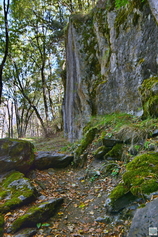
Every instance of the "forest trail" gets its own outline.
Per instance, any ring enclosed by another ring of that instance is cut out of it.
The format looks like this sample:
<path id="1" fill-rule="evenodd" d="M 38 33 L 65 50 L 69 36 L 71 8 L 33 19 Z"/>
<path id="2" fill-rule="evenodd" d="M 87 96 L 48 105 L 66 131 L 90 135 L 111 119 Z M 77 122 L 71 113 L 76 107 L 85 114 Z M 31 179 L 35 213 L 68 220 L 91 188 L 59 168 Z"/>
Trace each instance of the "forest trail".
<path id="1" fill-rule="evenodd" d="M 63 169 L 58 169 L 50 168 L 46 170 L 34 170 L 30 172 L 29 177 L 32 182 L 41 195 L 39 197 L 35 202 L 7 214 L 6 217 L 7 223 L 5 229 L 7 229 L 15 219 L 26 212 L 29 207 L 44 201 L 54 198 L 63 198 L 64 202 L 53 217 L 46 222 L 37 224 L 38 229 L 36 234 L 32 237 L 87 237 L 95 236 L 96 237 L 106 237 L 110 236 L 115 237 L 125 237 L 130 225 L 130 221 L 120 222 L 119 220 L 118 224 L 110 223 L 108 218 L 106 217 L 105 202 L 108 195 L 111 190 L 116 185 L 118 181 L 117 177 L 107 176 L 106 178 L 99 170 L 102 165 L 103 167 L 104 161 L 95 160 L 89 153 L 87 162 L 83 168 L 74 168 L 72 164 Z M 41 139 L 35 142 L 35 147 L 37 151 L 41 150 L 45 151 L 50 150 L 61 152 L 64 146 L 70 146 L 69 142 L 64 138 L 62 134 L 58 134 L 51 139 Z M 18 235 L 4 234 L 4 237 L 15 237 Z M 95 174 L 98 170 L 98 175 Z"/>
<path id="2" fill-rule="evenodd" d="M 92 236 L 101 237 L 106 236 L 121 237 L 126 236 L 126 231 L 130 224 L 127 220 L 125 223 L 120 223 L 116 226 L 113 225 L 113 223 L 106 223 L 106 216 L 104 204 L 108 193 L 115 184 L 116 180 L 111 178 L 104 178 L 100 177 L 96 178 L 92 176 L 91 178 L 85 178 L 86 170 L 86 166 L 82 169 L 74 169 L 70 167 L 66 169 L 60 170 L 49 169 L 48 171 L 36 171 L 36 182 L 42 183 L 45 187 L 40 191 L 43 197 L 52 198 L 64 197 L 64 202 L 62 206 L 56 214 L 47 222 L 51 225 L 48 227 L 44 227 L 40 228 L 38 232 L 35 236 L 42 237 L 58 236 L 62 237 L 71 236 L 77 237 L 82 236 L 88 237 Z M 96 165 L 101 165 L 91 161 L 91 166 Z"/>

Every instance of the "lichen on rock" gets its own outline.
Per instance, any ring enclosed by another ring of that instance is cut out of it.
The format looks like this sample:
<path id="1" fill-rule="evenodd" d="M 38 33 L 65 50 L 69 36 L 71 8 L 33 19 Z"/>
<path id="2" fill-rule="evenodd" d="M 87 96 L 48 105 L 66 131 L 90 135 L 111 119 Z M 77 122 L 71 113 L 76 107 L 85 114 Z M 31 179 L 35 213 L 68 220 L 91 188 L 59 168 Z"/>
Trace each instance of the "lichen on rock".
<path id="1" fill-rule="evenodd" d="M 0 198 L 1 202 L 0 207 L 0 212 L 5 213 L 12 209 L 28 203 L 31 201 L 35 200 L 36 196 L 37 196 L 37 192 L 34 186 L 33 186 L 28 178 L 24 177 L 24 174 L 17 171 L 13 171 L 8 174 L 4 176 L 1 182 L 0 193 Z"/>

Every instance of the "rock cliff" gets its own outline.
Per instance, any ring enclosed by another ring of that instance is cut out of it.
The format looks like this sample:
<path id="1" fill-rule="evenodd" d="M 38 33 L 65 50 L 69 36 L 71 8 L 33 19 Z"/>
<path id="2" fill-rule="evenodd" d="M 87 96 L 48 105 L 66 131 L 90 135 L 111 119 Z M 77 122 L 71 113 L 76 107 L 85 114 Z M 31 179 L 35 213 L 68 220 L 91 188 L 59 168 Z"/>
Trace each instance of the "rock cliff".
<path id="1" fill-rule="evenodd" d="M 66 80 L 64 104 L 64 130 L 70 141 L 81 138 L 84 125 L 88 122 L 90 117 L 94 115 L 102 115 L 115 112 L 125 112 L 141 116 L 143 113 L 143 103 L 141 86 L 144 80 L 154 78 L 158 84 L 157 74 L 158 76 L 158 11 L 157 0 L 148 0 L 142 1 L 132 0 L 124 7 L 116 10 L 114 0 L 100 0 L 92 11 L 87 14 L 75 14 L 71 16 L 67 31 L 66 50 Z"/>

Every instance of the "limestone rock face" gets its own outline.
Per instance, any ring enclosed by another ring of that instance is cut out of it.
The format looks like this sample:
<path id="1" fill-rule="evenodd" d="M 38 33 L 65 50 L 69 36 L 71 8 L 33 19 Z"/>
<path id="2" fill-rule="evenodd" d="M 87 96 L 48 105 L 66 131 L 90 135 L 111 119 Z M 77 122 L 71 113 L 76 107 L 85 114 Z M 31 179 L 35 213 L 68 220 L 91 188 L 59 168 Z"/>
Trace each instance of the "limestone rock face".
<path id="1" fill-rule="evenodd" d="M 82 129 L 92 115 L 102 115 L 115 112 L 124 112 L 140 116 L 143 114 L 142 98 L 139 90 L 144 80 L 157 75 L 158 71 L 158 43 L 157 39 L 158 31 L 158 27 L 157 0 L 147 0 L 143 2 L 134 0 L 129 1 L 128 5 L 119 9 L 115 8 L 114 1 L 102 0 L 96 6 L 90 13 L 85 15 L 80 14 L 71 16 L 67 33 L 66 50 L 66 72 L 67 72 L 64 103 L 64 127 L 67 137 L 72 141 L 82 137 Z"/>

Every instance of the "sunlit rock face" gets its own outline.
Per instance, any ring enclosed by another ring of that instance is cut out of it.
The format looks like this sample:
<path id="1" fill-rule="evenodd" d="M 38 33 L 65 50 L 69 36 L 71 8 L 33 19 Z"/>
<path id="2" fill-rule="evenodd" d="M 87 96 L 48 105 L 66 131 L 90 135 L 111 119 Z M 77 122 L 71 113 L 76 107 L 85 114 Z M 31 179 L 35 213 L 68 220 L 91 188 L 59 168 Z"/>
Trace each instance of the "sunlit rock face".
<path id="1" fill-rule="evenodd" d="M 125 7 L 115 10 L 114 1 L 100 0 L 94 9 L 88 14 L 84 15 L 78 14 L 71 17 L 67 33 L 66 48 L 66 70 L 67 72 L 64 105 L 64 128 L 66 136 L 72 141 L 82 137 L 82 131 L 84 126 L 89 120 L 92 115 L 102 115 L 115 112 L 125 112 L 140 116 L 143 114 L 141 93 L 139 89 L 143 81 L 158 74 L 158 43 L 157 38 L 158 34 L 157 13 L 157 0 L 144 1 L 144 2 L 133 0 Z"/>

